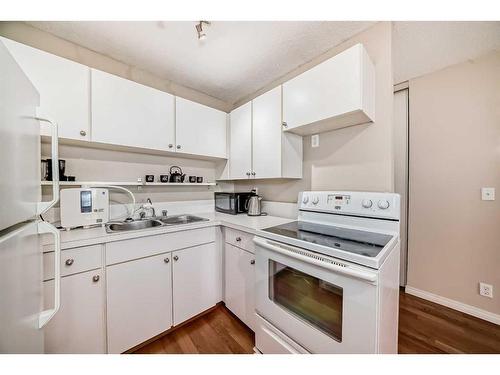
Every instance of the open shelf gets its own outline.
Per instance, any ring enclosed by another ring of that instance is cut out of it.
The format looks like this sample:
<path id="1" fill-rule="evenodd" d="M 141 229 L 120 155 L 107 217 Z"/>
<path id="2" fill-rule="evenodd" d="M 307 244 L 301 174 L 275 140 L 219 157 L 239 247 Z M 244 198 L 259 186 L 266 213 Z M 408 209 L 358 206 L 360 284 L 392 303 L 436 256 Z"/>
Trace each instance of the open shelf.
<path id="1" fill-rule="evenodd" d="M 217 182 L 191 183 L 162 183 L 158 182 L 154 183 L 136 182 L 132 182 L 100 181 L 60 181 L 59 184 L 61 186 L 93 186 L 106 185 L 129 186 L 162 186 L 166 187 L 183 186 L 215 186 Z M 52 181 L 41 181 L 41 186 L 52 186 Z"/>

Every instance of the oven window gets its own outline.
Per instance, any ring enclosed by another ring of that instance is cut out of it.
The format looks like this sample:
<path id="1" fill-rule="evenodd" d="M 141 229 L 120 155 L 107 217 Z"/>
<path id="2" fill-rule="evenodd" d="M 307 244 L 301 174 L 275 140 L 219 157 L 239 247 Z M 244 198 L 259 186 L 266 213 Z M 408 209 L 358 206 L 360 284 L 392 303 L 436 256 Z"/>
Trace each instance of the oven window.
<path id="1" fill-rule="evenodd" d="M 342 342 L 342 322 L 343 300 L 343 289 L 339 287 L 275 261 L 269 259 L 269 298 L 274 302 L 289 312 L 320 330 L 337 341 Z"/>

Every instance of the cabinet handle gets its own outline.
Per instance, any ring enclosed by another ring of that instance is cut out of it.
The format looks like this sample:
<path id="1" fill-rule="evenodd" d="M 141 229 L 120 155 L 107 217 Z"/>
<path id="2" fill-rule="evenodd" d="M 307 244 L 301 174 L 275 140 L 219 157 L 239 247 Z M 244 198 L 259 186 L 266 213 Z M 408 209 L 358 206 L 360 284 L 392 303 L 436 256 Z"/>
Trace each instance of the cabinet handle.
<path id="1" fill-rule="evenodd" d="M 82 130 L 80 132 L 81 137 L 82 136 L 86 136 L 86 131 Z"/>
<path id="2" fill-rule="evenodd" d="M 74 262 L 74 259 L 67 259 L 65 262 L 65 263 L 67 266 L 71 266 Z"/>
<path id="3" fill-rule="evenodd" d="M 173 146 L 173 144 L 169 144 L 168 147 L 168 148 L 172 148 Z"/>
<path id="4" fill-rule="evenodd" d="M 252 176 L 255 176 L 256 174 L 257 173 L 253 171 L 251 172 Z"/>
<path id="5" fill-rule="evenodd" d="M 167 263 L 169 263 L 170 259 L 168 258 L 164 258 L 164 262 Z"/>
<path id="6" fill-rule="evenodd" d="M 250 262 L 251 265 L 254 265 L 255 264 L 255 260 L 253 258 Z"/>
<path id="7" fill-rule="evenodd" d="M 181 149 L 181 145 L 177 145 L 176 147 L 177 149 Z"/>
<path id="8" fill-rule="evenodd" d="M 177 255 L 173 257 L 174 261 L 178 261 L 179 257 Z"/>
<path id="9" fill-rule="evenodd" d="M 236 240 L 237 242 L 241 242 L 241 237 L 237 237 Z"/>
<path id="10" fill-rule="evenodd" d="M 98 282 L 100 280 L 100 276 L 99 275 L 95 275 L 95 277 L 94 275 L 92 279 L 93 281 L 94 282 Z"/>
<path id="11" fill-rule="evenodd" d="M 282 122 L 283 129 L 284 127 L 285 129 L 288 128 L 287 122 Z"/>
<path id="12" fill-rule="evenodd" d="M 246 172 L 246 175 L 249 176 L 250 176 L 250 172 Z"/>

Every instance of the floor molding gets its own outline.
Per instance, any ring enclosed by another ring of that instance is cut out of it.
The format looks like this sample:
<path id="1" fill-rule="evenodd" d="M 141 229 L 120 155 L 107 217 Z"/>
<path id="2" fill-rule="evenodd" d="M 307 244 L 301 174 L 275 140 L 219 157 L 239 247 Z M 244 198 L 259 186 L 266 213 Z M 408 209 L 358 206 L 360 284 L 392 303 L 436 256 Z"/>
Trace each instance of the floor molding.
<path id="1" fill-rule="evenodd" d="M 495 324 L 500 325 L 500 315 L 469 305 L 450 299 L 432 293 L 408 286 L 405 287 L 405 292 L 409 294 L 450 308 L 473 316 L 490 322 Z"/>

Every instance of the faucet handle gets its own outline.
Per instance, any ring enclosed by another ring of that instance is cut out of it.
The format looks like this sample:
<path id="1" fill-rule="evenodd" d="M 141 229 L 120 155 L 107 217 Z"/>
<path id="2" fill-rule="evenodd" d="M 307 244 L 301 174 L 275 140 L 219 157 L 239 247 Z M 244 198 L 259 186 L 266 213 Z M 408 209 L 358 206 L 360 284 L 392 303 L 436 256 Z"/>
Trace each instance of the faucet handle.
<path id="1" fill-rule="evenodd" d="M 165 209 L 163 210 L 162 211 L 162 216 L 166 217 L 168 213 L 168 211 L 169 210 Z"/>
<path id="2" fill-rule="evenodd" d="M 145 212 L 143 211 L 141 212 L 140 213 L 140 218 L 143 219 L 145 218 Z"/>

